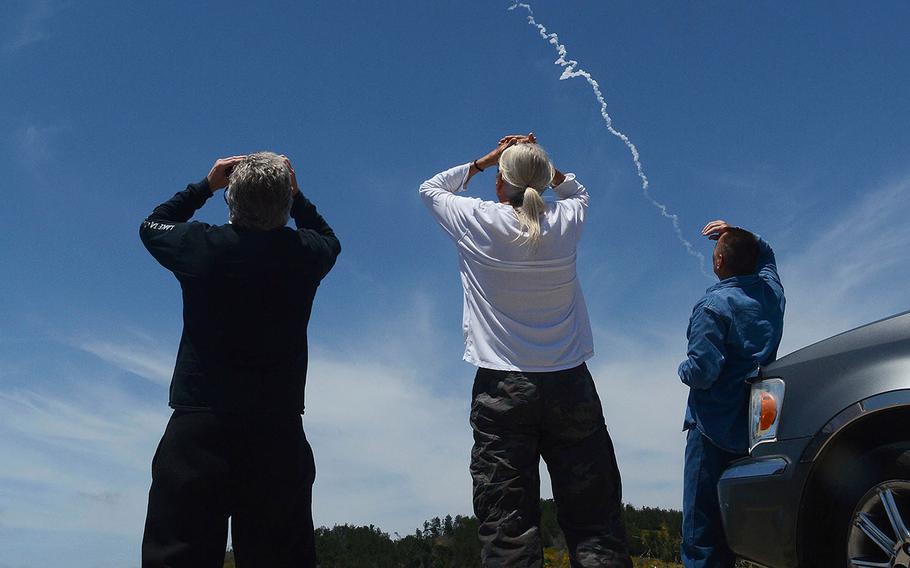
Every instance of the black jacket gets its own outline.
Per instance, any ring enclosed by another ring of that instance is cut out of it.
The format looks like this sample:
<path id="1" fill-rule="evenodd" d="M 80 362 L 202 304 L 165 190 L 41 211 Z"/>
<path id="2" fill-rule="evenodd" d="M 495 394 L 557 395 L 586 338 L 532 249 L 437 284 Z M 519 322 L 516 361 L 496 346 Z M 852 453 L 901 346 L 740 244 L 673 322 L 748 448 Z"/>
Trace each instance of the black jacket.
<path id="1" fill-rule="evenodd" d="M 321 279 L 330 271 L 341 249 L 338 239 L 312 203 L 298 192 L 290 211 L 298 230 L 284 227 L 268 231 L 187 221 L 212 195 L 206 179 L 187 188 L 156 208 L 140 227 L 141 241 L 159 263 L 175 274 L 182 288 L 184 325 L 170 390 L 170 406 L 182 409 L 207 409 L 230 412 L 303 412 L 307 361 L 307 327 L 315 293 Z"/>

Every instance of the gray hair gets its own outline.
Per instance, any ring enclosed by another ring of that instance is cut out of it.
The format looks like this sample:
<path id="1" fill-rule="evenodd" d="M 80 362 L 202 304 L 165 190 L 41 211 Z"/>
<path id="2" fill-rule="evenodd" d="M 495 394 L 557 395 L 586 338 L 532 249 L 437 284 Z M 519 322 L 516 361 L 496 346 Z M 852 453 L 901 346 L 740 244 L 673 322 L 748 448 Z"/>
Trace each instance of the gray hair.
<path id="1" fill-rule="evenodd" d="M 507 149 L 501 154 L 499 161 L 500 174 L 507 187 L 506 194 L 514 208 L 522 229 L 528 233 L 525 243 L 536 249 L 541 234 L 539 217 L 545 211 L 546 205 L 541 195 L 552 181 L 555 174 L 555 168 L 543 148 L 536 144 L 515 144 Z"/>
<path id="2" fill-rule="evenodd" d="M 272 152 L 258 152 L 247 156 L 234 167 L 229 177 L 229 186 L 225 191 L 225 199 L 229 207 L 231 223 L 240 227 L 265 230 L 283 227 L 288 221 L 292 199 L 291 175 L 284 158 Z"/>

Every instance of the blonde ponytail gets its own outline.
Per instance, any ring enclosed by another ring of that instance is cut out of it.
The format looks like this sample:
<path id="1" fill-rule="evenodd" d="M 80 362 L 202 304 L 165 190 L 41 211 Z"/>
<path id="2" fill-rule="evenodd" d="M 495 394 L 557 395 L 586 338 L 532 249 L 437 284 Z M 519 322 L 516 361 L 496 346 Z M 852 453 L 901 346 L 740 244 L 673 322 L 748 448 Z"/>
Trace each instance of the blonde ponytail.
<path id="1" fill-rule="evenodd" d="M 517 144 L 506 149 L 500 157 L 499 163 L 500 173 L 504 182 L 509 186 L 510 201 L 513 205 L 522 230 L 528 234 L 524 244 L 528 244 L 534 251 L 537 247 L 541 236 L 540 215 L 546 211 L 546 205 L 541 195 L 554 177 L 555 169 L 545 151 L 538 144 Z"/>
<path id="2" fill-rule="evenodd" d="M 527 187 L 524 192 L 521 206 L 515 208 L 516 213 L 522 230 L 527 232 L 527 238 L 526 242 L 534 251 L 537 248 L 541 234 L 540 223 L 540 215 L 545 212 L 546 205 L 539 191 L 532 187 Z"/>

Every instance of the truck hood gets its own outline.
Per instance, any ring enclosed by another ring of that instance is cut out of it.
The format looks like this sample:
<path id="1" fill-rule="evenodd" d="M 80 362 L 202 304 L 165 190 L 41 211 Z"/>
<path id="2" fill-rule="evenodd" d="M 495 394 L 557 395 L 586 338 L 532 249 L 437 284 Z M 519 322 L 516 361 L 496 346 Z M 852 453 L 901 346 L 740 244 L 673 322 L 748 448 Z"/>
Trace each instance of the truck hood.
<path id="1" fill-rule="evenodd" d="M 910 311 L 900 314 L 836 335 L 790 354 L 762 369 L 762 377 L 782 377 L 786 387 L 778 436 L 781 440 L 815 435 L 830 419 L 849 406 L 881 393 L 910 388 Z"/>

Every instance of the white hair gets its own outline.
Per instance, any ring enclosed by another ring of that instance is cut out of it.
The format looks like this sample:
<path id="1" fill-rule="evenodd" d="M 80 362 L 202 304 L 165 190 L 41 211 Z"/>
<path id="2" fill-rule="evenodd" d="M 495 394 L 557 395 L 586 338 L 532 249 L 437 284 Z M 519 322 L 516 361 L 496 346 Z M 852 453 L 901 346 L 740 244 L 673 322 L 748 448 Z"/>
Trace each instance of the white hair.
<path id="1" fill-rule="evenodd" d="M 536 249 L 541 233 L 539 216 L 545 211 L 546 205 L 541 195 L 553 180 L 555 169 L 546 152 L 538 144 L 515 144 L 507 149 L 500 155 L 499 166 L 501 177 L 507 188 L 506 194 L 514 208 L 522 229 L 528 233 L 525 243 Z"/>
<path id="2" fill-rule="evenodd" d="M 231 224 L 243 227 L 265 230 L 283 227 L 288 222 L 292 198 L 291 175 L 284 158 L 272 152 L 258 152 L 247 156 L 234 167 L 229 177 L 229 186 L 225 191 L 225 199 L 229 207 Z"/>

